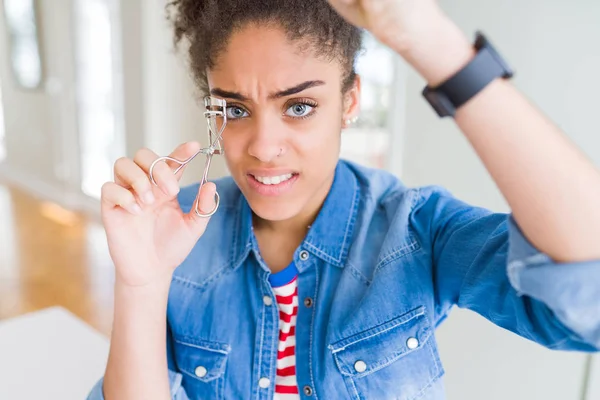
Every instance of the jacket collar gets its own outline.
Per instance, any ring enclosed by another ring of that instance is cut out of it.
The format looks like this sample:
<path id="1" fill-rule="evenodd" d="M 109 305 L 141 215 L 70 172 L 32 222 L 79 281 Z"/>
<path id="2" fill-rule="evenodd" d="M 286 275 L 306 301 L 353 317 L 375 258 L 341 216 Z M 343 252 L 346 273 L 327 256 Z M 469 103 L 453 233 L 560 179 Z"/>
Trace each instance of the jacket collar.
<path id="1" fill-rule="evenodd" d="M 333 183 L 321 209 L 300 247 L 328 263 L 338 267 L 343 267 L 352 240 L 352 236 L 357 214 L 360 197 L 360 189 L 355 175 L 346 162 L 340 160 L 337 164 Z M 252 250 L 258 255 L 258 248 L 252 225 L 252 211 L 244 196 L 240 195 L 237 217 L 232 242 L 230 264 L 235 270 L 241 266 Z"/>

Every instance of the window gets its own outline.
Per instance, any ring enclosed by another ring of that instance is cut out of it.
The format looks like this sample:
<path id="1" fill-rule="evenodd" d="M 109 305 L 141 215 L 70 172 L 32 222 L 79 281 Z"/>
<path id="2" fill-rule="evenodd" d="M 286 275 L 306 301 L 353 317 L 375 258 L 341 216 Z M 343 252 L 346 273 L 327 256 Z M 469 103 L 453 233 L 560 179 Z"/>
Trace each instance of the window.
<path id="1" fill-rule="evenodd" d="M 387 160 L 390 156 L 389 152 L 391 139 L 390 119 L 393 115 L 389 112 L 393 107 L 394 74 L 396 59 L 394 53 L 376 40 L 370 34 L 365 34 L 363 45 L 366 51 L 358 57 L 356 66 L 357 72 L 361 77 L 361 108 L 358 121 L 342 133 L 341 157 L 370 167 L 384 168 L 388 166 Z"/>
<path id="2" fill-rule="evenodd" d="M 81 188 L 84 193 L 99 199 L 101 184 L 112 179 L 112 164 L 119 154 L 124 154 L 124 138 L 121 115 L 122 105 L 118 83 L 120 59 L 114 56 L 119 54 L 118 45 L 116 2 L 109 0 L 75 0 L 76 28 L 76 55 L 78 120 L 80 143 L 82 177 Z"/>
<path id="3" fill-rule="evenodd" d="M 28 89 L 34 89 L 39 87 L 42 82 L 42 69 L 39 45 L 38 43 L 37 20 L 34 0 L 4 0 L 4 9 L 9 37 L 9 58 L 15 80 L 21 87 Z"/>
<path id="4" fill-rule="evenodd" d="M 5 130 L 3 111 L 3 104 L 2 97 L 1 82 L 0 85 L 0 161 L 4 160 L 6 156 Z"/>

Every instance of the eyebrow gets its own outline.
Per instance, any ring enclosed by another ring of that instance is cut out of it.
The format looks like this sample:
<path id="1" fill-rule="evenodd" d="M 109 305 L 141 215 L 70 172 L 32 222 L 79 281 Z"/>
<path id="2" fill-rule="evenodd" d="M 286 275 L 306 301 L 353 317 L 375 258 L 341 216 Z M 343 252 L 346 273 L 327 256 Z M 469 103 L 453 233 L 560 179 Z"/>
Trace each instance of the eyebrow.
<path id="1" fill-rule="evenodd" d="M 275 99 L 284 97 L 299 93 L 305 90 L 313 87 L 325 85 L 325 82 L 320 80 L 311 80 L 299 84 L 293 87 L 276 92 L 268 96 L 269 99 Z M 218 88 L 214 88 L 210 90 L 211 95 L 219 97 L 233 99 L 241 101 L 249 101 L 249 98 L 237 92 L 229 91 L 222 89 Z"/>

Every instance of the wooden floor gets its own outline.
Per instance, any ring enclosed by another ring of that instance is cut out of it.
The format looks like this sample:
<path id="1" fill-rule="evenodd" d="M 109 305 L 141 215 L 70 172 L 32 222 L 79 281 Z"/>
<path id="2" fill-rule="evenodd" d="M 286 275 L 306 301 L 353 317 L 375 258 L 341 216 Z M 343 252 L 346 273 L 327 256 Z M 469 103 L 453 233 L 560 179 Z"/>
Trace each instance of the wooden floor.
<path id="1" fill-rule="evenodd" d="M 64 307 L 107 336 L 111 331 L 114 270 L 109 256 L 103 229 L 99 223 L 79 214 L 74 214 L 60 208 L 53 204 L 37 200 L 24 192 L 0 182 L 0 320 L 56 305 Z"/>

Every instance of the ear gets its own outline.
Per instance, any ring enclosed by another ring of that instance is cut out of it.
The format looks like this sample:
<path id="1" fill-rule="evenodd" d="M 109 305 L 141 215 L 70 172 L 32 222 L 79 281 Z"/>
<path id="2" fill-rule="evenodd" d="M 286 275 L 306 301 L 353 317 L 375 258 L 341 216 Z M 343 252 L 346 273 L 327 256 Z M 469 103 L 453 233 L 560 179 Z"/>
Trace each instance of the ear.
<path id="1" fill-rule="evenodd" d="M 355 121 L 359 114 L 360 110 L 361 79 L 359 75 L 356 75 L 355 79 L 352 86 L 344 95 L 343 103 L 342 122 L 342 127 L 347 128 Z M 352 121 L 349 124 L 348 121 Z"/>

